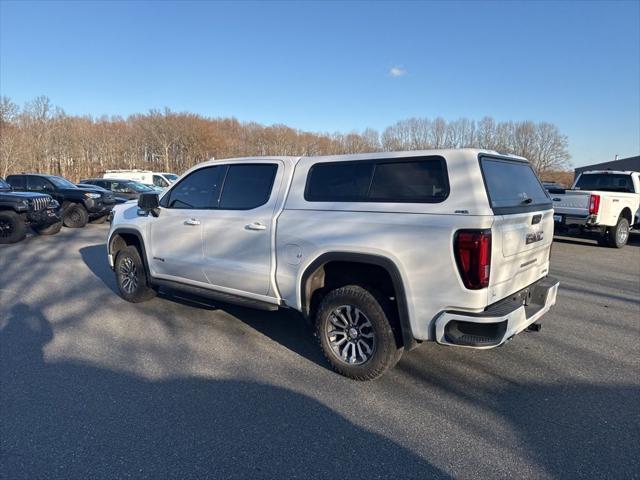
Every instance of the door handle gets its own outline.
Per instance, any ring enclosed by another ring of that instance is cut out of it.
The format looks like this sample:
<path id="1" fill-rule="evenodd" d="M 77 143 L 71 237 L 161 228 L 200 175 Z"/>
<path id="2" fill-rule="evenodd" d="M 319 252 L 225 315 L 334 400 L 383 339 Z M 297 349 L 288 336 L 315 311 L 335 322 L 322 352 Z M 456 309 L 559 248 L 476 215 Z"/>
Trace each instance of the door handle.
<path id="1" fill-rule="evenodd" d="M 193 218 L 189 218 L 191 219 L 185 220 L 184 224 L 186 225 L 195 226 L 199 225 L 202 223 L 198 220 Z"/>
<path id="2" fill-rule="evenodd" d="M 257 231 L 266 230 L 266 226 L 258 222 L 253 222 L 253 223 L 245 225 L 245 228 L 249 230 L 255 230 Z"/>

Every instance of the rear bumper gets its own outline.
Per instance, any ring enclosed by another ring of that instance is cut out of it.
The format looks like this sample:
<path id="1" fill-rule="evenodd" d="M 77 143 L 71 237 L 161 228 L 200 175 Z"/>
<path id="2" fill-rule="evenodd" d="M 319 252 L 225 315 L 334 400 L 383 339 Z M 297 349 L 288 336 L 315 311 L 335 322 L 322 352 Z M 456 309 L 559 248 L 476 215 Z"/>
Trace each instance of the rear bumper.
<path id="1" fill-rule="evenodd" d="M 540 319 L 556 302 L 557 290 L 560 282 L 552 277 L 545 277 L 511 296 L 489 307 L 482 312 L 475 313 L 454 311 L 444 311 L 437 318 L 435 324 L 436 341 L 440 344 L 482 349 L 492 348 L 501 345 Z"/>
<path id="2" fill-rule="evenodd" d="M 590 227 L 596 225 L 596 215 L 581 216 L 577 216 L 567 215 L 559 213 L 554 213 L 554 221 L 556 225 L 561 227 L 578 226 Z"/>

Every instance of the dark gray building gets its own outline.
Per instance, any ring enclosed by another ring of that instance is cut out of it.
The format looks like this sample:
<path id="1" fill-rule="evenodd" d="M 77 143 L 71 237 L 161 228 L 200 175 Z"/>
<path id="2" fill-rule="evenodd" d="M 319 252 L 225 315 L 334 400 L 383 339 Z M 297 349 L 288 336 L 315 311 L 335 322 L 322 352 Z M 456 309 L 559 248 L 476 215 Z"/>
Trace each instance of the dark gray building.
<path id="1" fill-rule="evenodd" d="M 576 179 L 581 172 L 591 170 L 607 170 L 630 171 L 640 171 L 640 155 L 636 156 L 630 157 L 602 163 L 594 164 L 577 168 L 574 170 Z"/>

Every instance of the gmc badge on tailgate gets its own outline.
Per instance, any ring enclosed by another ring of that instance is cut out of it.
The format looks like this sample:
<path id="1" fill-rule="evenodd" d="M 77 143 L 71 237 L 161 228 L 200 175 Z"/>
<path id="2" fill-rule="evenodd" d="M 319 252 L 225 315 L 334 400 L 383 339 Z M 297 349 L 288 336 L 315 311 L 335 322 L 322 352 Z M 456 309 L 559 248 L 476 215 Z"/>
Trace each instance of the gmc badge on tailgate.
<path id="1" fill-rule="evenodd" d="M 526 236 L 526 243 L 527 245 L 543 240 L 544 236 L 543 231 L 539 231 L 535 232 L 529 233 Z"/>

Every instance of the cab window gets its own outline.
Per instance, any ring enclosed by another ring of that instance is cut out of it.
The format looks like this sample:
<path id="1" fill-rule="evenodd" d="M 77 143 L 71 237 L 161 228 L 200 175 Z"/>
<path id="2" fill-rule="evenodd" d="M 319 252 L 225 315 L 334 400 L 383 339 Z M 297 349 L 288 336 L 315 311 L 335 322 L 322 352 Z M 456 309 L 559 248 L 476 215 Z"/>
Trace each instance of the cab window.
<path id="1" fill-rule="evenodd" d="M 246 210 L 256 208 L 267 203 L 270 197 L 277 169 L 277 165 L 273 164 L 255 164 L 251 165 L 231 165 L 228 170 L 224 184 L 219 206 L 220 209 L 235 210 Z"/>
<path id="2" fill-rule="evenodd" d="M 42 177 L 36 176 L 28 176 L 27 179 L 28 190 L 33 191 L 37 191 L 54 190 L 52 183 L 46 179 Z"/>
<path id="3" fill-rule="evenodd" d="M 17 190 L 22 190 L 26 189 L 26 178 L 23 176 L 9 176 L 8 178 L 7 176 L 7 181 L 12 187 L 13 188 Z"/>
<path id="4" fill-rule="evenodd" d="M 212 167 L 207 167 L 194 171 L 172 188 L 170 192 L 162 198 L 161 205 L 166 208 L 179 209 L 208 209 L 217 208 L 219 201 L 220 193 L 227 167 L 223 166 L 214 166 Z"/>
<path id="5" fill-rule="evenodd" d="M 111 186 L 111 190 L 114 192 L 121 193 L 133 193 L 133 191 L 128 184 L 129 183 L 117 182 L 112 182 Z"/>

